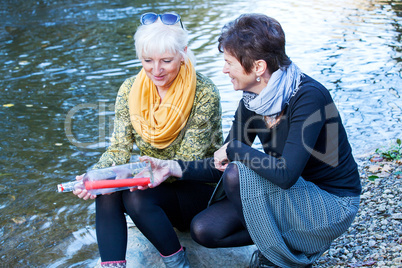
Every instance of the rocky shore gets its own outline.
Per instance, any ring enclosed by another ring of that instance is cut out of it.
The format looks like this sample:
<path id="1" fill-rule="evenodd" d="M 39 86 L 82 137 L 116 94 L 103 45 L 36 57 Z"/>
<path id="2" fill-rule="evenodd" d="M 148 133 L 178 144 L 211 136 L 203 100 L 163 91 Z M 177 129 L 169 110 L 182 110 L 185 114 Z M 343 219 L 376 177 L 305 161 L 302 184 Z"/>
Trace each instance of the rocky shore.
<path id="1" fill-rule="evenodd" d="M 347 232 L 334 241 L 330 249 L 315 263 L 314 267 L 387 267 L 398 268 L 402 267 L 402 161 L 387 161 L 379 156 L 364 157 L 358 161 L 362 185 L 362 192 L 359 212 L 352 225 Z"/>

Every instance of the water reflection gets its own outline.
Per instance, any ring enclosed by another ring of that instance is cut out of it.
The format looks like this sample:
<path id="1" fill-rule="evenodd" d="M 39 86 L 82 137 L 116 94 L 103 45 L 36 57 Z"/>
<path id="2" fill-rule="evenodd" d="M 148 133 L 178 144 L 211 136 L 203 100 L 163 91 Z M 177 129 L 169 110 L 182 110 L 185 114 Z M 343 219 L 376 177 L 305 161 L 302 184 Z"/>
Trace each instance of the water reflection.
<path id="1" fill-rule="evenodd" d="M 233 91 L 229 80 L 221 71 L 223 62 L 216 46 L 221 27 L 244 12 L 261 12 L 277 18 L 283 26 L 287 35 L 287 52 L 303 71 L 320 81 L 329 88 L 339 108 L 356 155 L 361 154 L 397 137 L 401 131 L 401 63 L 401 23 L 402 5 L 400 1 L 330 1 L 326 0 L 312 1 L 254 1 L 252 5 L 247 1 L 237 0 L 193 1 L 108 1 L 103 0 L 81 1 L 42 1 L 3 0 L 0 4 L 0 99 L 0 237 L 0 259 L 6 266 L 17 267 L 92 267 L 98 256 L 94 235 L 94 202 L 84 202 L 69 195 L 55 194 L 55 185 L 80 173 L 97 161 L 109 141 L 113 119 L 113 106 L 116 93 L 123 80 L 139 71 L 140 63 L 135 57 L 132 36 L 137 26 L 140 14 L 149 11 L 161 12 L 174 10 L 180 13 L 190 33 L 190 46 L 198 57 L 197 69 L 210 77 L 220 88 L 224 118 L 224 132 L 228 131 L 234 111 L 241 94 Z"/>

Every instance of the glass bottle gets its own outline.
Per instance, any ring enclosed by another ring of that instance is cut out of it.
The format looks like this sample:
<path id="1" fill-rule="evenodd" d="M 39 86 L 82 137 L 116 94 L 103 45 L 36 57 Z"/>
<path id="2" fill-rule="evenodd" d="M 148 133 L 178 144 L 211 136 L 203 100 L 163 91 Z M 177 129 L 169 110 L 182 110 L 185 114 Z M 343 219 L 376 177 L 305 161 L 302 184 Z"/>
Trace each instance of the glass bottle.
<path id="1" fill-rule="evenodd" d="M 137 186 L 144 186 L 153 181 L 150 163 L 146 162 L 133 162 L 127 164 L 98 169 L 88 171 L 84 176 L 82 180 L 78 180 L 62 183 L 57 185 L 57 192 L 70 192 L 76 189 L 85 189 L 90 193 L 95 195 L 104 194 L 127 189 Z"/>

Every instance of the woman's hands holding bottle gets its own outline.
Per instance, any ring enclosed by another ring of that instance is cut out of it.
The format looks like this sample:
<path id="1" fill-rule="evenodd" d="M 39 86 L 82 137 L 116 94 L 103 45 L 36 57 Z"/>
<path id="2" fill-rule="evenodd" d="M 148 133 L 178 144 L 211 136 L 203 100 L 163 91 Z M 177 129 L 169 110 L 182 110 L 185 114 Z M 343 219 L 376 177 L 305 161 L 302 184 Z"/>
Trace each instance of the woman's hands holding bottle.
<path id="1" fill-rule="evenodd" d="M 171 160 L 163 160 L 147 156 L 140 157 L 140 162 L 147 162 L 150 164 L 152 171 L 152 178 L 151 182 L 144 186 L 137 186 L 130 188 L 129 187 L 130 191 L 143 190 L 156 187 L 159 185 L 171 176 L 178 177 L 182 177 L 182 171 L 180 166 L 177 161 Z M 80 183 L 78 187 L 73 190 L 73 194 L 80 198 L 86 200 L 91 199 L 95 199 L 97 195 L 92 192 L 94 190 L 86 190 L 84 184 Z M 130 170 L 126 170 L 121 166 L 117 166 L 113 169 L 113 173 L 114 179 L 119 180 L 128 178 L 133 175 Z M 79 181 L 87 180 L 91 181 L 91 177 L 87 177 L 91 174 L 95 177 L 103 174 L 92 174 L 91 171 L 89 173 L 77 176 L 76 175 L 76 180 Z M 151 175 L 149 173 L 150 169 L 145 169 L 134 176 L 137 178 L 141 178 L 141 176 L 148 177 Z M 103 194 L 110 194 L 114 192 L 109 190 L 111 192 L 100 193 Z M 112 167 L 116 166 L 114 164 L 113 163 Z M 105 174 L 109 175 L 110 172 Z"/>
<path id="2" fill-rule="evenodd" d="M 182 177 L 182 170 L 180 166 L 177 161 L 171 160 L 163 160 L 147 156 L 140 157 L 140 161 L 145 161 L 150 163 L 151 165 L 153 176 L 153 181 L 147 186 L 139 186 L 130 190 L 133 191 L 137 189 L 141 190 L 145 190 L 145 189 L 157 187 L 159 185 L 171 176 L 178 177 L 178 178 Z"/>
<path id="3" fill-rule="evenodd" d="M 86 189 L 75 189 L 73 192 L 73 194 L 85 200 L 91 199 L 95 199 L 96 197 L 96 195 L 93 195 L 89 193 Z M 76 175 L 76 180 L 79 181 L 79 180 L 83 180 L 85 174 L 77 176 Z"/>

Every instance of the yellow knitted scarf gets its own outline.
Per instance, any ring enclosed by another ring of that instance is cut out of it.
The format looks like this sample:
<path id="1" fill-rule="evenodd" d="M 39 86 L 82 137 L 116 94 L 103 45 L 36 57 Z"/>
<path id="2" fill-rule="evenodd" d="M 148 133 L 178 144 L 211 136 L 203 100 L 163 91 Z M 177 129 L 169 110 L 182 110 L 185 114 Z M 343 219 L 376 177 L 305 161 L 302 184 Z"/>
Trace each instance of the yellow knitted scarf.
<path id="1" fill-rule="evenodd" d="M 189 60 L 188 64 L 182 65 L 179 72 L 162 101 L 155 85 L 147 76 L 143 68 L 139 73 L 136 78 L 131 89 L 128 102 L 131 122 L 136 132 L 147 142 L 159 149 L 166 148 L 176 139 L 180 132 L 186 124 L 192 108 L 195 94 L 196 84 L 196 75 L 194 67 Z"/>

